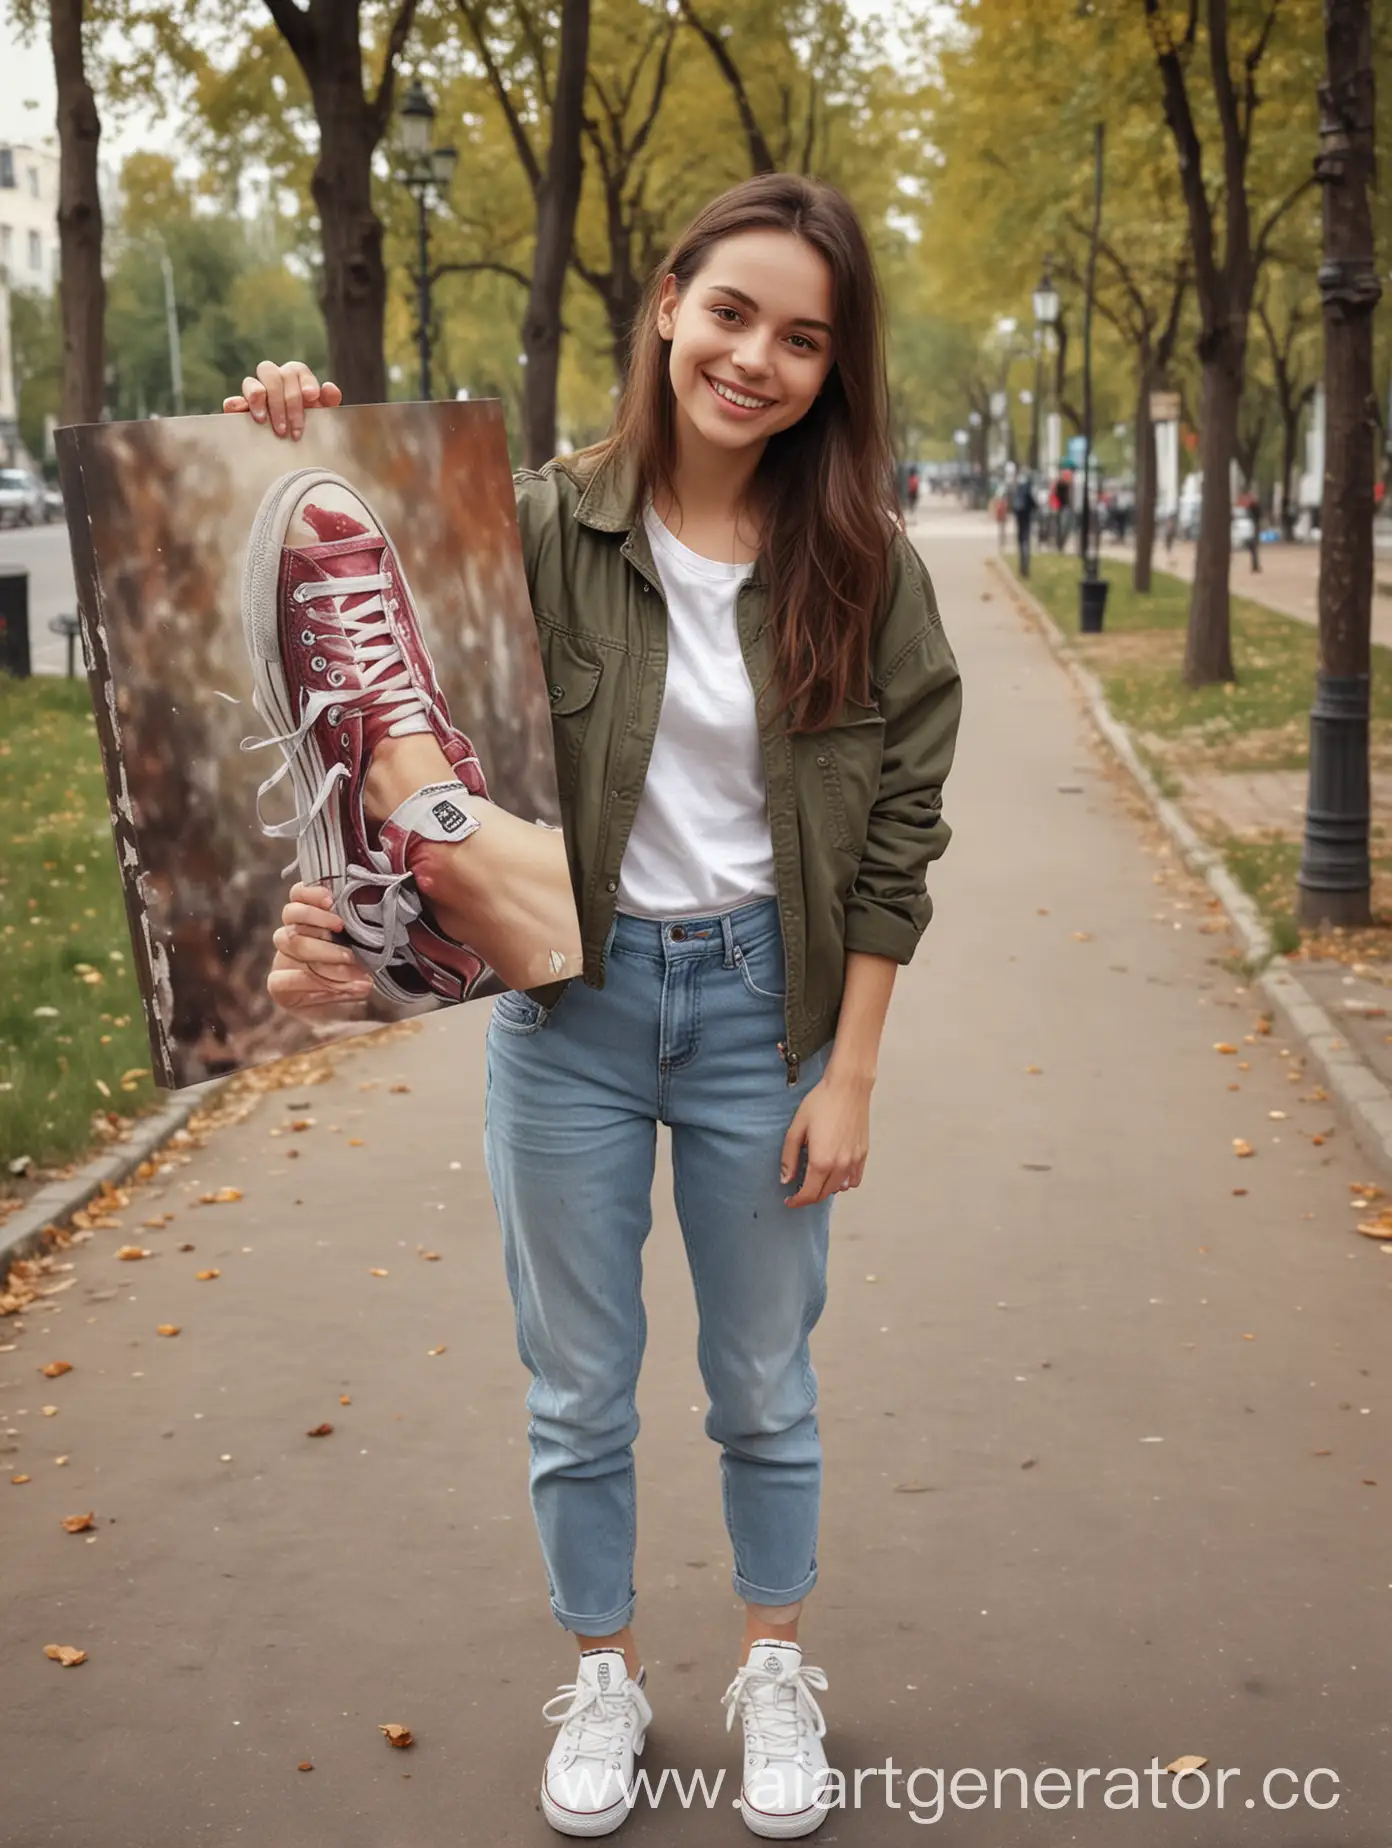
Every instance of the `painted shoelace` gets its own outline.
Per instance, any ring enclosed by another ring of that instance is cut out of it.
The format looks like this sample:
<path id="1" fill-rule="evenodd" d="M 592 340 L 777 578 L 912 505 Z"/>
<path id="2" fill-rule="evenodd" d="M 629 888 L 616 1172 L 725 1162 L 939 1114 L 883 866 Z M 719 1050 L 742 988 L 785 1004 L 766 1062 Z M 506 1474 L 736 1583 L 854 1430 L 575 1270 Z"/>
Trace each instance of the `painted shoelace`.
<path id="1" fill-rule="evenodd" d="M 308 608 L 300 639 L 307 648 L 341 634 L 347 639 L 362 684 L 345 690 L 343 669 L 327 668 L 328 687 L 308 693 L 298 725 L 289 732 L 242 740 L 241 749 L 248 752 L 274 745 L 281 749 L 284 761 L 257 789 L 257 819 L 267 837 L 299 839 L 318 817 L 337 784 L 352 773 L 343 761 L 329 766 L 309 807 L 281 823 L 266 822 L 262 809 L 263 798 L 284 779 L 314 725 L 325 714 L 334 725 L 345 706 L 372 704 L 391 718 L 386 731 L 391 736 L 430 733 L 428 697 L 414 682 L 391 625 L 383 595 L 392 585 L 385 573 L 311 581 L 297 586 L 292 598 L 303 607 L 325 598 L 332 601 L 331 626 L 317 632 L 309 626 L 317 613 Z M 408 872 L 392 873 L 388 859 L 368 849 L 373 866 L 348 865 L 334 898 L 352 939 L 368 966 L 377 970 L 398 959 L 408 947 L 408 926 L 420 917 L 422 908 Z M 381 895 L 371 902 L 356 903 L 356 894 L 367 888 Z M 366 596 L 370 599 L 350 611 L 342 606 L 347 599 Z M 311 658 L 315 671 L 323 672 L 328 663 L 323 655 Z M 271 720 L 258 693 L 252 701 L 264 719 Z M 293 860 L 284 870 L 286 876 L 296 868 Z"/>

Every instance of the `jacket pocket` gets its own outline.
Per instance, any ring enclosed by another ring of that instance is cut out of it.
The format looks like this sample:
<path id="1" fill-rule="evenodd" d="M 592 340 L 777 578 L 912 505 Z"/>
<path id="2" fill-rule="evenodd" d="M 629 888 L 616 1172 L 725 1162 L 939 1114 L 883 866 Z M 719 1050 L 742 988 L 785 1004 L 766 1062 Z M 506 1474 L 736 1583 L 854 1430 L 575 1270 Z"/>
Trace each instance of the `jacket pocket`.
<path id="1" fill-rule="evenodd" d="M 865 848 L 870 816 L 878 786 L 884 743 L 884 719 L 876 710 L 847 704 L 838 724 L 812 736 L 816 766 L 820 774 L 829 840 L 833 846 L 859 860 Z"/>
<path id="2" fill-rule="evenodd" d="M 574 789 L 579 761 L 604 669 L 601 651 L 595 646 L 586 644 L 567 631 L 539 624 L 539 638 L 542 649 L 551 712 L 559 789 L 564 803 Z"/>

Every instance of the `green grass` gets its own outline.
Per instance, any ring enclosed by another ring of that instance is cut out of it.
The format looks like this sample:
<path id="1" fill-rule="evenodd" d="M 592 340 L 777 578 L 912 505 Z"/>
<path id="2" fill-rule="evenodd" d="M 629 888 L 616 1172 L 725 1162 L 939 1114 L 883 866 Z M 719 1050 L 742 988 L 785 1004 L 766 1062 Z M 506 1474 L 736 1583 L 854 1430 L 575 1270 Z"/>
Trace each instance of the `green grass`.
<path id="1" fill-rule="evenodd" d="M 1153 592 L 1141 598 L 1131 588 L 1129 563 L 1105 560 L 1102 573 L 1111 585 L 1102 636 L 1078 636 L 1078 563 L 1071 557 L 1046 556 L 1035 559 L 1029 585 L 1097 673 L 1111 710 L 1137 732 L 1172 741 L 1171 762 L 1214 771 L 1297 770 L 1308 765 L 1308 716 L 1315 685 L 1317 638 L 1314 628 L 1235 595 L 1231 603 L 1232 643 L 1236 682 L 1193 689 L 1181 680 L 1190 586 L 1165 573 L 1155 572 Z M 1392 749 L 1392 649 L 1372 648 L 1372 748 Z"/>
<path id="2" fill-rule="evenodd" d="M 0 672 L 0 1193 L 10 1184 L 9 1163 L 27 1154 L 38 1168 L 58 1165 L 81 1155 L 95 1143 L 92 1114 L 107 1109 L 134 1116 L 158 1096 L 147 1073 L 150 1061 L 112 840 L 98 744 L 86 684 L 39 677 L 19 682 Z"/>
<path id="3" fill-rule="evenodd" d="M 1255 842 L 1228 836 L 1217 843 L 1232 874 L 1256 904 L 1271 929 L 1273 944 L 1278 953 L 1285 954 L 1299 947 L 1300 933 L 1294 914 L 1297 875 L 1302 851 L 1299 843 L 1276 841 Z"/>

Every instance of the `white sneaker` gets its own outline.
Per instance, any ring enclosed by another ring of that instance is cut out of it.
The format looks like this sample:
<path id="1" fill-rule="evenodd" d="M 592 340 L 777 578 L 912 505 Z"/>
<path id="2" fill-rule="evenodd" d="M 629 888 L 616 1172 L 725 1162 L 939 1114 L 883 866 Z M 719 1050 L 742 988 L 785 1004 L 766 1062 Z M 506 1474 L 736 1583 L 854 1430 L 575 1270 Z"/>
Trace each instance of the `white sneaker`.
<path id="1" fill-rule="evenodd" d="M 630 1812 L 635 1756 L 642 1752 L 653 1713 L 642 1690 L 645 1670 L 636 1682 L 629 1677 L 623 1652 L 599 1648 L 580 1655 L 577 1681 L 566 1685 L 543 1707 L 543 1716 L 560 1730 L 546 1762 L 541 1791 L 543 1813 L 554 1830 L 569 1836 L 602 1836 L 618 1828 Z"/>
<path id="2" fill-rule="evenodd" d="M 759 1641 L 723 1696 L 729 1731 L 738 1712 L 744 1729 L 744 1767 L 739 1809 L 748 1828 L 762 1838 L 793 1838 L 813 1833 L 827 1817 L 828 1763 L 821 1742 L 827 1726 L 812 1690 L 825 1690 L 828 1680 L 822 1669 L 803 1666 L 800 1646 L 782 1641 Z"/>

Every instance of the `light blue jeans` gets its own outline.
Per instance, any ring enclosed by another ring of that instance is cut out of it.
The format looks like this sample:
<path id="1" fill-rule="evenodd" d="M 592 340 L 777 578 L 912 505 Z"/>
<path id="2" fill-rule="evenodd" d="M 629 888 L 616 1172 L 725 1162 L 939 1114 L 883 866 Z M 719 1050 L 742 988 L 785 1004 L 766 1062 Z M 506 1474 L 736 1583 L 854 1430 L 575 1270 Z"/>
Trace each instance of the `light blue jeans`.
<path id="1" fill-rule="evenodd" d="M 530 1372 L 531 1496 L 557 1621 L 580 1635 L 605 1636 L 629 1623 L 634 1609 L 636 1387 L 647 1333 L 641 1290 L 659 1120 L 670 1125 L 677 1207 L 700 1315 L 698 1357 L 709 1400 L 706 1431 L 722 1448 L 723 1503 L 739 1595 L 770 1607 L 800 1601 L 815 1584 L 821 1461 L 809 1335 L 824 1305 L 830 1202 L 789 1210 L 779 1176 L 780 1150 L 794 1111 L 825 1068 L 827 1049 L 802 1063 L 794 1086 L 778 1047 L 783 1033 L 783 955 L 776 900 L 766 900 L 717 917 L 661 923 L 619 916 L 611 932 L 603 991 L 573 981 L 549 1015 L 522 993 L 498 998 L 489 1030 L 486 1151 L 523 1361 Z"/>

